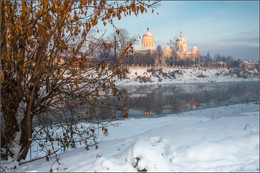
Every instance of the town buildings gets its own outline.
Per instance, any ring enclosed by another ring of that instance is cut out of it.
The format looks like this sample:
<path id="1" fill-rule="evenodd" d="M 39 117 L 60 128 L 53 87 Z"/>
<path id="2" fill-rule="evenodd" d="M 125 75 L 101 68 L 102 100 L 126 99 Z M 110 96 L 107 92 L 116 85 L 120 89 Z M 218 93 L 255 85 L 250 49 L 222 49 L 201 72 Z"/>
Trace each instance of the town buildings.
<path id="1" fill-rule="evenodd" d="M 257 68 L 255 67 L 259 66 L 259 62 L 257 61 L 243 61 L 239 64 L 239 68 L 244 68 L 248 69 Z"/>

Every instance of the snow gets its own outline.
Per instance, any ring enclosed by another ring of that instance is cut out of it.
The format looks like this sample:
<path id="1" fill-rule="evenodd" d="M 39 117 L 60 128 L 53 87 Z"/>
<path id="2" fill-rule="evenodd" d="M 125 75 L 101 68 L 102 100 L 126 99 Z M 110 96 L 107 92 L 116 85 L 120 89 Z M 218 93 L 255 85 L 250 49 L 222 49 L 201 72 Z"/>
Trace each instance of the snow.
<path id="1" fill-rule="evenodd" d="M 115 127 L 109 127 L 109 136 L 104 139 L 100 144 L 97 150 L 94 147 L 87 151 L 83 148 L 79 148 L 65 153 L 59 154 L 57 163 L 53 157 L 48 163 L 45 159 L 19 166 L 15 169 L 6 169 L 6 171 L 17 171 L 22 172 L 26 171 L 41 172 L 50 171 L 73 172 L 88 172 L 125 171 L 129 172 L 146 171 L 150 172 L 167 171 L 173 172 L 188 171 L 212 171 L 216 172 L 223 171 L 230 171 L 234 172 L 243 171 L 252 171 L 259 172 L 259 103 L 249 103 L 221 107 L 195 110 L 166 116 L 167 117 L 137 119 L 131 118 L 124 120 L 116 121 L 122 125 Z"/>
<path id="2" fill-rule="evenodd" d="M 21 136 L 21 132 L 17 132 L 16 131 L 14 140 L 11 146 L 10 145 L 10 150 L 13 154 L 14 152 L 14 157 L 17 157 L 21 148 L 21 145 L 20 147 L 19 143 Z M 11 160 L 11 158 L 8 159 Z"/>
<path id="3" fill-rule="evenodd" d="M 258 61 L 244 61 L 241 63 L 245 62 L 243 63 L 252 64 L 258 64 Z"/>
<path id="4" fill-rule="evenodd" d="M 162 84 L 185 83 L 199 83 L 222 82 L 230 82 L 251 81 L 259 81 L 259 72 L 256 70 L 248 70 L 245 72 L 238 72 L 233 69 L 189 69 L 165 68 L 159 69 L 154 68 L 154 73 L 152 73 L 151 69 L 147 68 L 129 68 L 129 74 L 126 75 L 126 79 L 120 80 L 122 81 L 117 81 L 117 85 L 137 85 L 158 84 Z M 148 78 L 152 81 L 143 81 L 139 78 Z"/>

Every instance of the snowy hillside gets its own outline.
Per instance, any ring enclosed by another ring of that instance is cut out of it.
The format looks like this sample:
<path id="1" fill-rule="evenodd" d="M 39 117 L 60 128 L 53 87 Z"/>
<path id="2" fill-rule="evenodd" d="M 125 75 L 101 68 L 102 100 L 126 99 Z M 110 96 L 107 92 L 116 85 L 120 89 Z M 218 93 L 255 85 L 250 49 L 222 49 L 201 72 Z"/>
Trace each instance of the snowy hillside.
<path id="1" fill-rule="evenodd" d="M 8 172 L 12 172 L 17 171 L 22 172 L 26 171 L 43 172 L 55 171 L 68 172 L 76 171 L 81 172 L 91 171 L 92 172 L 118 171 L 122 172 L 127 171 L 135 172 L 139 171 L 143 172 L 162 171 L 178 172 L 183 171 L 211 171 L 215 172 L 224 171 L 229 171 L 233 172 L 244 171 L 249 172 L 254 171 L 259 172 L 259 103 L 251 103 L 196 110 L 159 118 L 139 119 L 130 119 L 117 121 L 122 124 L 118 127 L 110 127 L 109 130 L 110 135 L 99 145 L 99 149 L 91 148 L 88 152 L 81 148 L 58 155 L 59 160 L 57 163 L 53 157 L 49 162 L 44 159 L 19 166 L 15 169 L 8 169 L 7 166 L 15 166 L 2 161 L 3 168 Z"/>
<path id="2" fill-rule="evenodd" d="M 126 76 L 124 80 L 116 82 L 120 85 L 125 85 L 148 84 L 159 84 L 182 83 L 194 83 L 217 82 L 227 82 L 248 81 L 255 81 L 259 80 L 259 73 L 256 69 L 254 70 L 248 70 L 228 69 L 166 69 L 168 68 L 160 69 L 156 69 L 136 68 L 131 68 Z"/>

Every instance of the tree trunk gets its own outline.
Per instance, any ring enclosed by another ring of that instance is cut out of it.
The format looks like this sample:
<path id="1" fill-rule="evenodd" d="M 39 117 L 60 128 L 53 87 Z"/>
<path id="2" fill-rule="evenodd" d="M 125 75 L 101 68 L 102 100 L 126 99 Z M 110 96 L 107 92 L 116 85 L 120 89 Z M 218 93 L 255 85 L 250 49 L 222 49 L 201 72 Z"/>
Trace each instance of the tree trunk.
<path id="1" fill-rule="evenodd" d="M 20 153 L 18 158 L 17 161 L 19 161 L 22 159 L 26 159 L 27 154 L 29 150 L 32 140 L 32 117 L 33 119 L 32 111 L 33 111 L 32 109 L 34 98 L 36 91 L 36 89 L 38 85 L 38 79 L 33 85 L 32 89 L 30 93 L 29 98 L 26 109 L 25 116 L 21 123 L 21 130 L 22 132 L 20 141 L 21 147 Z"/>
<path id="2" fill-rule="evenodd" d="M 32 134 L 31 135 L 32 129 L 31 115 L 29 112 L 29 116 L 27 113 L 26 115 L 22 121 L 21 124 L 21 130 L 22 132 L 20 141 L 21 145 L 21 148 L 19 156 L 17 159 L 17 161 L 20 161 L 22 159 L 26 159 L 27 154 L 29 150 L 31 144 L 31 140 Z"/>
<path id="3" fill-rule="evenodd" d="M 27 154 L 29 150 L 32 140 L 32 122 L 33 114 L 32 116 L 33 108 L 33 103 L 35 100 L 35 96 L 37 93 L 38 83 L 40 79 L 40 77 L 38 73 L 41 69 L 41 65 L 44 52 L 47 46 L 45 38 L 46 34 L 46 29 L 47 28 L 43 27 L 43 32 L 40 37 L 40 45 L 38 48 L 36 55 L 35 69 L 32 75 L 32 79 L 31 83 L 33 84 L 30 90 L 29 96 L 29 100 L 28 100 L 26 109 L 25 116 L 21 123 L 21 127 L 22 133 L 20 141 L 21 147 L 20 153 L 18 158 L 17 161 L 19 161 L 22 159 L 26 159 Z M 43 5 L 43 10 L 47 12 L 48 6 L 48 2 L 44 2 Z M 44 14 L 43 20 L 43 24 L 47 18 L 47 14 Z"/>
<path id="4" fill-rule="evenodd" d="M 13 141 L 15 136 L 15 133 L 19 131 L 18 124 L 17 126 L 16 114 L 19 107 L 20 101 L 19 94 L 17 90 L 17 83 L 13 80 L 8 80 L 9 83 L 7 84 L 3 82 L 1 88 L 1 97 L 2 111 L 4 119 L 4 125 L 2 124 L 4 128 L 4 133 L 2 134 L 1 132 L 1 147 L 6 148 L 6 154 L 2 155 L 2 159 L 7 159 L 8 155 L 13 155 L 13 153 L 8 154 L 10 143 L 11 145 Z"/>

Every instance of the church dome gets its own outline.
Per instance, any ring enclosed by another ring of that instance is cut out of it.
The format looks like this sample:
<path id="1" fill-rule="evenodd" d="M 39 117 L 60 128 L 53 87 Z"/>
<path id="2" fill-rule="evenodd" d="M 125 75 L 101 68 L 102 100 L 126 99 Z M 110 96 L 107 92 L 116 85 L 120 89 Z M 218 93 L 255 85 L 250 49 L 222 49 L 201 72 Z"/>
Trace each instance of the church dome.
<path id="1" fill-rule="evenodd" d="M 166 45 L 165 50 L 164 48 L 165 52 L 171 52 L 171 50 L 170 46 Z"/>
<path id="2" fill-rule="evenodd" d="M 187 53 L 188 51 L 188 44 L 185 38 L 183 38 L 182 33 L 181 31 L 180 33 L 180 37 L 176 40 L 175 45 L 175 51 L 181 53 Z"/>
<path id="3" fill-rule="evenodd" d="M 198 51 L 197 45 L 196 47 L 195 44 L 192 48 L 192 53 L 197 53 Z"/>
<path id="4" fill-rule="evenodd" d="M 187 42 L 185 38 L 182 37 L 182 32 L 180 32 L 180 36 L 176 41 L 176 47 L 186 45 L 187 47 Z"/>
<path id="5" fill-rule="evenodd" d="M 143 34 L 142 41 L 142 49 L 154 49 L 154 38 L 152 33 L 150 31 L 149 33 L 149 28 L 147 28 L 147 32 Z"/>
<path id="6" fill-rule="evenodd" d="M 166 57 L 170 57 L 172 54 L 171 47 L 167 45 L 166 46 L 164 50 L 164 54 Z"/>
<path id="7" fill-rule="evenodd" d="M 143 39 L 146 38 L 153 38 L 153 35 L 150 31 L 149 33 L 149 28 L 148 28 L 146 33 L 143 35 Z"/>

